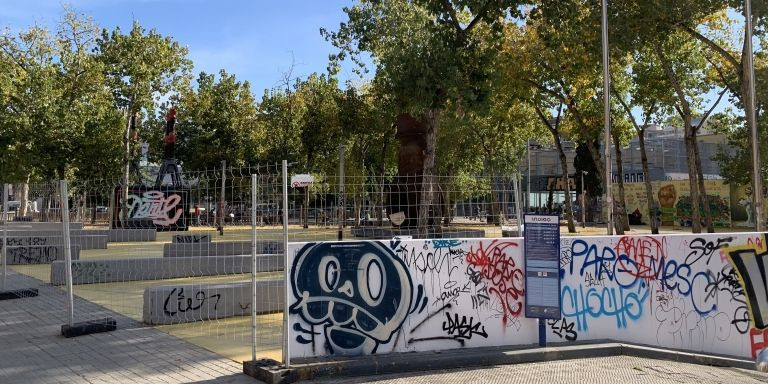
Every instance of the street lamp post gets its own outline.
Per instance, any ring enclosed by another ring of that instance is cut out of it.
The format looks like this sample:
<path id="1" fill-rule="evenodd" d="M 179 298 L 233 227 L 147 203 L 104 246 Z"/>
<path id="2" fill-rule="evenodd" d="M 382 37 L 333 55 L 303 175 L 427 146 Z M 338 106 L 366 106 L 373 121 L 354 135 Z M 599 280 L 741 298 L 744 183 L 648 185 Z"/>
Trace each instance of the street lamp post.
<path id="1" fill-rule="evenodd" d="M 527 211 L 530 212 L 531 192 L 530 188 L 531 184 L 530 179 L 531 181 L 531 172 L 530 165 L 531 167 L 530 156 L 530 150 L 531 148 L 530 143 L 530 139 L 528 139 L 527 144 L 527 198 L 526 203 Z"/>
<path id="2" fill-rule="evenodd" d="M 753 26 L 752 23 L 751 0 L 745 0 L 744 8 L 745 20 L 746 24 L 745 45 L 747 72 L 747 84 L 750 91 L 749 95 L 746 99 L 745 112 L 751 133 L 752 145 L 753 190 L 754 204 L 753 202 L 756 231 L 762 231 L 763 227 L 763 203 L 762 182 L 760 168 L 759 138 L 756 121 L 755 104 L 755 90 L 752 39 Z"/>
<path id="3" fill-rule="evenodd" d="M 607 0 L 602 0 L 602 18 L 601 22 L 602 30 L 602 55 L 603 73 L 604 123 L 604 143 L 605 179 L 605 199 L 607 207 L 607 235 L 613 235 L 613 213 L 611 169 L 611 153 L 610 116 L 610 79 L 609 54 L 607 16 Z"/>

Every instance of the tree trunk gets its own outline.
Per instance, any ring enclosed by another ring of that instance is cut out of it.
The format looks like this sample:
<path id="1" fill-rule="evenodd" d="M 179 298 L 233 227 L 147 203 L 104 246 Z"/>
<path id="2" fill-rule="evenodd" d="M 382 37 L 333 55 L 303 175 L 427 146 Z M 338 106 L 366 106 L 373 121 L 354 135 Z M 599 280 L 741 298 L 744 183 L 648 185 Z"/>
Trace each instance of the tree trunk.
<path id="1" fill-rule="evenodd" d="M 686 116 L 684 119 L 685 125 L 685 139 L 690 189 L 692 231 L 692 233 L 701 233 L 700 197 L 698 189 L 699 185 L 697 181 L 698 175 L 694 153 L 695 139 L 693 136 L 693 130 L 690 121 L 690 116 Z"/>
<path id="2" fill-rule="evenodd" d="M 714 226 L 709 198 L 706 192 L 700 155 L 698 147 L 696 132 L 694 130 L 693 135 L 693 141 L 694 145 L 693 147 L 697 173 L 697 177 L 699 189 L 700 199 L 703 205 L 703 210 L 708 234 L 709 233 L 715 233 Z"/>
<path id="3" fill-rule="evenodd" d="M 429 214 L 434 195 L 433 184 L 433 179 L 435 164 L 437 129 L 438 129 L 439 111 L 435 109 L 430 109 L 425 116 L 426 135 L 425 133 L 426 147 L 423 166 L 422 184 L 418 222 L 419 228 L 423 235 L 427 235 L 430 223 L 430 219 Z"/>
<path id="4" fill-rule="evenodd" d="M 642 168 L 646 197 L 648 204 L 648 211 L 647 213 L 649 218 L 652 234 L 658 234 L 659 232 L 658 223 L 656 219 L 656 214 L 657 204 L 654 199 L 652 187 L 650 179 L 648 161 L 646 150 L 645 137 L 645 129 L 642 130 L 638 131 L 638 135 L 640 147 Z M 664 156 L 663 151 L 661 156 Z"/>
<path id="5" fill-rule="evenodd" d="M 29 188 L 29 175 L 25 182 L 21 184 L 19 189 L 20 191 L 19 202 L 20 200 L 19 215 L 22 216 L 26 216 L 28 212 Z"/>
<path id="6" fill-rule="evenodd" d="M 615 149 L 619 191 L 618 201 L 614 205 L 614 225 L 617 235 L 624 235 L 626 231 L 630 229 L 626 210 L 625 192 L 624 183 L 623 161 L 620 141 L 617 133 L 613 130 L 612 135 Z"/>
<path id="7" fill-rule="evenodd" d="M 556 132 L 552 132 L 559 158 L 561 167 L 561 173 L 564 179 L 565 209 L 564 215 L 567 219 L 567 224 L 569 233 L 576 233 L 576 230 L 573 217 L 572 203 L 570 193 L 569 179 L 567 159 L 558 136 Z"/>

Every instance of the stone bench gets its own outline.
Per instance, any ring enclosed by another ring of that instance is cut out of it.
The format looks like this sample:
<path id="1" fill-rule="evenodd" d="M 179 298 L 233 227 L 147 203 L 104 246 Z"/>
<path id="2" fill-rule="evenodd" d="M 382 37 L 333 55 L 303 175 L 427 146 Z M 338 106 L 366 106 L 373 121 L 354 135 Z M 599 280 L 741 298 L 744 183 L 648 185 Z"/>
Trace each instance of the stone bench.
<path id="1" fill-rule="evenodd" d="M 163 257 L 181 257 L 204 256 L 220 256 L 243 255 L 250 255 L 252 251 L 251 241 L 218 241 L 220 242 L 200 243 L 168 243 L 164 244 L 163 253 Z M 261 254 L 281 254 L 283 250 L 282 242 L 274 241 L 258 241 L 256 253 Z"/>
<path id="2" fill-rule="evenodd" d="M 64 245 L 64 239 L 61 231 L 8 231 L 7 238 L 8 245 Z M 79 245 L 81 249 L 85 250 L 92 249 L 107 249 L 107 241 L 108 239 L 106 235 L 92 234 L 84 234 L 85 232 L 81 230 L 71 231 L 70 238 L 71 245 Z"/>
<path id="3" fill-rule="evenodd" d="M 156 241 L 157 237 L 157 230 L 153 228 L 145 228 L 143 229 L 108 229 L 86 230 L 83 232 L 90 233 L 99 233 L 108 236 L 108 242 L 149 242 Z"/>
<path id="4" fill-rule="evenodd" d="M 9 230 L 18 230 L 18 229 L 35 231 L 56 230 L 62 230 L 62 222 L 8 222 L 7 226 Z M 70 230 L 83 229 L 83 222 L 72 222 L 69 224 Z M 0 224 L 0 229 L 2 226 Z"/>
<path id="5" fill-rule="evenodd" d="M 212 235 L 208 234 L 178 234 L 172 236 L 172 243 L 210 243 Z"/>
<path id="6" fill-rule="evenodd" d="M 184 257 L 162 258 L 138 258 L 128 259 L 84 260 L 73 261 L 72 266 L 73 284 L 84 284 L 165 279 L 233 274 L 250 273 L 252 260 L 250 256 L 223 256 L 221 257 Z M 283 255 L 258 255 L 257 260 L 258 272 L 269 272 L 283 269 Z M 56 285 L 66 284 L 65 262 L 56 261 L 51 264 L 51 284 Z"/>
<path id="7" fill-rule="evenodd" d="M 143 295 L 143 323 L 153 325 L 175 324 L 248 315 L 252 312 L 254 304 L 251 281 L 225 284 L 199 284 L 165 285 L 145 288 Z M 282 279 L 257 281 L 257 297 L 255 305 L 256 314 L 274 313 L 283 310 L 284 300 L 284 285 Z"/>
<path id="8" fill-rule="evenodd" d="M 45 264 L 53 263 L 60 259 L 60 263 L 64 264 L 65 256 L 63 244 L 34 245 L 26 244 L 9 244 L 6 253 L 6 261 L 8 265 Z M 70 248 L 72 260 L 78 260 L 80 255 L 80 246 L 72 244 Z M 3 244 L 0 241 L 0 250 Z"/>

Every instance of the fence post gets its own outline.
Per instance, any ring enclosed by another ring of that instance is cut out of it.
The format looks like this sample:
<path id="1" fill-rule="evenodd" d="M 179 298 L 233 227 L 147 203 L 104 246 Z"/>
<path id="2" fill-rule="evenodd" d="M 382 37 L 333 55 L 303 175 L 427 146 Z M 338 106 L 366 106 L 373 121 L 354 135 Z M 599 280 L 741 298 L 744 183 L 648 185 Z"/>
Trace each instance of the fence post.
<path id="1" fill-rule="evenodd" d="M 338 220 L 339 218 L 338 233 L 338 239 L 339 241 L 343 240 L 343 235 L 345 215 L 345 177 L 344 170 L 345 148 L 344 144 L 340 144 L 339 147 L 339 204 Z"/>
<path id="2" fill-rule="evenodd" d="M 289 276 L 288 272 L 289 268 L 288 239 L 288 167 L 287 160 L 282 160 L 282 192 L 283 207 L 282 211 L 283 219 L 283 238 L 284 260 L 284 302 L 283 315 L 284 319 L 283 330 L 283 359 L 286 367 L 290 367 L 290 352 L 289 343 L 290 339 L 289 318 L 289 296 L 291 291 L 289 288 Z"/>
<path id="3" fill-rule="evenodd" d="M 515 183 L 513 185 L 515 192 L 515 199 L 516 203 L 515 206 L 516 212 L 516 218 L 518 230 L 518 237 L 522 237 L 522 209 L 521 204 L 522 198 L 522 194 L 520 190 L 521 182 L 521 178 L 520 173 L 518 170 L 514 178 Z"/>
<path id="4" fill-rule="evenodd" d="M 219 221 L 219 228 L 218 228 L 220 235 L 223 235 L 223 230 L 225 217 L 224 212 L 225 199 L 226 169 L 226 160 L 222 160 L 222 182 L 221 187 L 220 206 L 218 211 Z"/>
<path id="5" fill-rule="evenodd" d="M 2 274 L 2 286 L 1 291 L 6 291 L 7 269 L 7 248 L 8 222 L 9 218 L 8 209 L 8 204 L 9 184 L 3 184 L 3 196 L 2 200 L 3 218 L 3 226 L 2 249 L 2 263 L 3 267 Z"/>
<path id="6" fill-rule="evenodd" d="M 68 308 L 68 325 L 73 327 L 74 321 L 73 294 L 71 245 L 69 219 L 68 211 L 69 210 L 67 184 L 66 180 L 60 180 L 60 203 L 62 218 L 62 232 L 66 269 L 67 296 Z"/>
<path id="7" fill-rule="evenodd" d="M 252 319 L 251 323 L 252 331 L 252 339 L 251 343 L 252 347 L 252 361 L 256 361 L 257 357 L 257 313 L 256 309 L 257 297 L 256 279 L 257 265 L 257 228 L 258 178 L 258 174 L 251 174 L 251 191 L 252 197 L 251 201 L 252 207 L 251 211 L 252 217 L 252 229 L 251 233 L 252 247 L 252 263 L 251 267 L 252 297 L 251 313 Z"/>

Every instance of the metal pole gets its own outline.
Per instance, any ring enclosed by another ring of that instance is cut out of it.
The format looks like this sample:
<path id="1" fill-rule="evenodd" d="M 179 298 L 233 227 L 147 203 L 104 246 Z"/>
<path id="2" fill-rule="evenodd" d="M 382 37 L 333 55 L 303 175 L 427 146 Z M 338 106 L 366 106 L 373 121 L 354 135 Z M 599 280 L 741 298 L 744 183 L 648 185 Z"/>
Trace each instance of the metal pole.
<path id="1" fill-rule="evenodd" d="M 67 296 L 68 304 L 68 323 L 71 327 L 74 323 L 73 291 L 72 272 L 71 245 L 69 219 L 69 210 L 67 184 L 66 180 L 60 180 L 60 204 L 62 217 L 63 243 L 65 257 L 66 269 Z"/>
<path id="2" fill-rule="evenodd" d="M 745 0 L 744 8 L 746 25 L 745 48 L 747 54 L 745 58 L 747 67 L 749 96 L 746 101 L 745 113 L 748 116 L 747 121 L 750 126 L 752 145 L 753 191 L 754 200 L 753 207 L 754 205 L 755 231 L 763 231 L 763 207 L 762 176 L 760 170 L 759 136 L 756 122 L 755 103 L 755 87 L 752 39 L 753 30 L 751 4 L 751 0 Z"/>
<path id="3" fill-rule="evenodd" d="M 284 280 L 285 292 L 283 314 L 284 319 L 283 346 L 283 359 L 286 367 L 290 367 L 290 352 L 289 343 L 290 339 L 289 318 L 289 307 L 290 303 L 289 298 L 291 290 L 289 288 L 289 278 L 288 274 L 289 270 L 288 239 L 288 167 L 287 160 L 282 160 L 283 186 L 283 232 Z"/>
<path id="4" fill-rule="evenodd" d="M 226 168 L 226 160 L 222 160 L 221 165 L 222 163 L 222 179 L 220 200 L 219 217 L 219 229 L 220 235 L 223 235 L 223 229 L 225 217 L 224 214 L 225 198 Z"/>
<path id="5" fill-rule="evenodd" d="M 3 266 L 2 275 L 2 286 L 1 290 L 4 291 L 6 290 L 7 273 L 7 248 L 8 244 L 7 240 L 8 230 L 8 221 L 10 216 L 8 213 L 8 203 L 9 185 L 4 183 L 3 188 L 2 206 L 3 212 L 3 227 L 2 250 L 2 262 Z"/>
<path id="6" fill-rule="evenodd" d="M 602 44 L 604 79 L 603 83 L 604 103 L 604 151 L 605 173 L 605 200 L 607 208 L 607 235 L 613 235 L 613 210 L 612 181 L 611 177 L 612 171 L 611 157 L 610 112 L 610 79 L 609 54 L 607 16 L 607 0 L 602 0 Z"/>
<path id="7" fill-rule="evenodd" d="M 252 229 L 251 233 L 252 247 L 251 283 L 252 283 L 251 319 L 252 335 L 252 361 L 256 361 L 257 357 L 257 318 L 256 314 L 257 292 L 256 282 L 257 264 L 257 220 L 258 190 L 258 174 L 252 174 L 251 177 L 252 186 L 251 190 L 252 196 L 251 202 L 252 206 L 251 212 L 252 216 Z"/>
<path id="8" fill-rule="evenodd" d="M 531 198 L 530 194 L 531 192 L 530 188 L 531 184 L 531 172 L 530 165 L 531 167 L 530 158 L 530 140 L 531 139 L 527 140 L 527 198 L 526 203 L 527 211 L 530 212 L 530 208 Z"/>
<path id="9" fill-rule="evenodd" d="M 345 217 L 345 177 L 344 168 L 345 152 L 345 148 L 342 143 L 339 147 L 339 210 L 338 215 L 339 219 L 338 232 L 338 239 L 339 241 L 343 240 L 343 232 Z"/>
<path id="10" fill-rule="evenodd" d="M 516 210 L 518 231 L 518 237 L 522 237 L 523 233 L 522 232 L 522 226 L 523 222 L 522 217 L 522 211 L 521 200 L 522 194 L 520 190 L 521 184 L 520 180 L 521 176 L 519 170 L 516 175 L 515 182 L 515 198 L 517 202 L 516 206 Z"/>
<path id="11" fill-rule="evenodd" d="M 581 198 L 582 228 L 585 228 L 586 216 L 586 209 L 584 179 L 584 177 L 585 171 L 581 171 Z"/>

